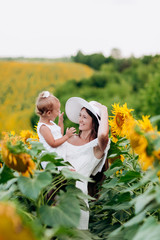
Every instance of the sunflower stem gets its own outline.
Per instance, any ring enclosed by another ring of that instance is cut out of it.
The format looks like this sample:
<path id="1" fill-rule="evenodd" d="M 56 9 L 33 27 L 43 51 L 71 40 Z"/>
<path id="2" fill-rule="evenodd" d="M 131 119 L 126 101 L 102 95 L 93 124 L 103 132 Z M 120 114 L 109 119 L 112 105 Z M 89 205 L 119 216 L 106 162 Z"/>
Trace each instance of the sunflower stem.
<path id="1" fill-rule="evenodd" d="M 51 195 L 47 201 L 47 203 L 50 201 L 53 196 L 61 187 L 66 185 L 66 183 L 62 184 L 51 194 Z"/>

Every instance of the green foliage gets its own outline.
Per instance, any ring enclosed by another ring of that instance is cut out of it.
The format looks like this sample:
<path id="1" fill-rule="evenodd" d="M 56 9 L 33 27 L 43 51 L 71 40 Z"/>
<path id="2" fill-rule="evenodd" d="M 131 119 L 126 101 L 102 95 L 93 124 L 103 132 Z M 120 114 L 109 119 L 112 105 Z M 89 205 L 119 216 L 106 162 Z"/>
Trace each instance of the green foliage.
<path id="1" fill-rule="evenodd" d="M 115 239 L 130 240 L 140 240 L 144 234 L 145 239 L 158 239 L 159 235 L 160 217 L 160 182 L 159 178 L 160 164 L 155 163 L 153 168 L 149 168 L 145 173 L 141 168 L 138 162 L 138 156 L 131 149 L 129 140 L 120 137 L 116 143 L 112 142 L 108 154 L 109 166 L 108 170 L 104 172 L 105 177 L 99 189 L 98 196 L 90 197 L 86 195 L 74 185 L 76 181 L 91 181 L 91 179 L 86 178 L 80 174 L 69 170 L 70 165 L 62 159 L 58 157 L 56 153 L 45 152 L 42 144 L 38 142 L 29 140 L 30 146 L 27 151 L 32 157 L 36 165 L 36 169 L 33 174 L 29 177 L 20 176 L 17 172 L 9 168 L 4 164 L 0 171 L 0 202 L 16 202 L 17 206 L 18 211 L 22 212 L 29 223 L 32 230 L 38 236 L 36 240 L 50 240 L 55 239 L 59 240 L 78 239 L 98 240 L 102 239 L 111 240 Z M 82 231 L 77 229 L 80 217 L 80 209 L 87 210 L 85 202 L 86 197 L 89 199 L 90 211 L 90 218 L 89 231 Z M 159 138 L 154 138 L 153 143 L 155 149 L 160 149 L 160 143 Z M 48 162 L 45 170 L 41 171 L 40 163 L 44 161 Z M 160 116 L 155 116 L 151 121 L 156 123 L 160 118 Z M 21 145 L 15 145 L 21 150 Z"/>
<path id="2" fill-rule="evenodd" d="M 48 172 L 39 172 L 41 173 L 37 173 L 33 178 L 24 177 L 22 176 L 18 178 L 18 186 L 23 195 L 33 200 L 37 200 L 39 195 L 42 190 L 43 189 L 47 186 L 52 182 L 52 177 L 50 173 Z"/>
<path id="3" fill-rule="evenodd" d="M 36 113 L 32 113 L 31 118 L 30 116 L 30 121 L 32 129 L 35 131 L 36 131 L 35 128 L 36 125 L 37 127 L 37 122 L 39 121 L 39 117 Z"/>
<path id="4" fill-rule="evenodd" d="M 116 59 L 118 60 L 114 61 L 114 65 L 115 69 L 119 72 L 122 72 L 126 69 L 130 67 L 131 67 L 132 63 L 131 59 L 130 58 L 128 59 Z"/>
<path id="5" fill-rule="evenodd" d="M 72 79 L 64 83 L 56 85 L 54 93 L 60 100 L 61 104 L 61 111 L 65 111 L 65 104 L 68 99 L 73 96 L 81 97 L 89 101 L 94 100 L 98 101 L 104 104 L 108 107 L 109 115 L 111 115 L 111 104 L 117 103 L 124 104 L 126 101 L 129 108 L 133 108 L 135 116 L 147 115 L 154 116 L 160 114 L 159 106 L 160 104 L 159 100 L 160 90 L 159 82 L 160 77 L 158 72 L 160 68 L 160 55 L 154 56 L 145 56 L 142 58 L 134 58 L 134 57 L 123 59 L 116 59 L 111 56 L 102 61 L 100 65 L 94 69 L 98 69 L 91 77 L 87 78 L 82 78 L 79 80 Z M 75 62 L 79 62 L 87 64 L 93 63 L 95 58 L 98 58 L 100 54 L 85 55 L 79 51 L 76 56 L 72 57 Z M 65 127 L 76 126 L 76 125 L 71 123 L 64 114 L 64 119 Z M 34 127 L 37 123 L 37 117 L 34 113 L 31 118 L 31 123 Z"/>
<path id="6" fill-rule="evenodd" d="M 159 109 L 160 103 L 160 97 L 159 99 L 160 93 L 160 75 L 159 73 L 155 73 L 153 76 L 153 78 L 150 78 L 150 79 L 147 83 L 144 88 L 140 90 L 139 94 L 140 94 L 139 98 L 141 103 L 137 106 L 140 110 L 139 111 L 145 115 L 150 115 L 152 116 L 160 114 L 160 107 Z"/>
<path id="7" fill-rule="evenodd" d="M 7 182 L 13 178 L 14 178 L 14 175 L 12 170 L 5 165 L 4 164 L 2 168 L 0 168 L 0 184 L 3 184 Z"/>
<path id="8" fill-rule="evenodd" d="M 100 65 L 99 71 L 96 71 L 91 77 L 87 78 L 83 78 L 77 81 L 73 79 L 59 86 L 56 86 L 55 95 L 60 99 L 62 111 L 64 111 L 64 107 L 67 100 L 72 96 L 76 96 L 84 98 L 89 101 L 94 100 L 98 101 L 104 104 L 108 107 L 109 115 L 111 115 L 111 104 L 118 103 L 122 104 L 127 103 L 128 107 L 134 109 L 135 116 L 150 115 L 151 117 L 160 114 L 159 105 L 160 85 L 160 77 L 158 72 L 160 68 L 160 55 L 154 56 L 145 56 L 142 58 L 134 58 L 134 57 L 123 59 L 116 59 L 110 56 L 111 57 L 106 58 L 105 62 Z M 87 64 L 88 58 L 92 58 L 92 55 L 85 55 L 79 51 L 73 59 L 77 62 L 82 62 Z M 65 126 L 70 126 L 72 125 L 64 115 Z"/>
<path id="9" fill-rule="evenodd" d="M 91 86 L 99 88 L 104 88 L 109 80 L 108 79 L 106 75 L 100 72 L 101 73 L 95 73 L 95 74 L 91 76 L 90 80 L 91 84 Z"/>
<path id="10" fill-rule="evenodd" d="M 106 59 L 102 53 L 97 53 L 89 55 L 85 55 L 80 51 L 79 50 L 76 56 L 72 56 L 73 61 L 80 63 L 87 64 L 85 65 L 91 66 L 89 67 L 96 69 L 94 70 L 99 70 L 102 64 L 104 64 L 106 61 Z"/>
<path id="11" fill-rule="evenodd" d="M 124 139 L 120 139 L 117 143 L 112 144 L 108 157 L 112 160 L 109 168 L 105 173 L 106 177 L 102 185 L 98 200 L 95 202 L 90 202 L 91 211 L 90 226 L 91 231 L 103 239 L 114 240 L 114 239 L 131 240 L 136 240 L 144 238 L 147 239 L 159 239 L 160 209 L 160 195 L 159 185 L 160 187 L 159 179 L 157 175 L 160 169 L 159 164 L 154 170 L 150 169 L 145 172 L 142 171 L 137 161 L 137 155 L 135 155 L 129 151 L 129 144 Z M 123 162 L 117 157 L 119 155 L 123 155 L 124 159 Z"/>
<path id="12" fill-rule="evenodd" d="M 33 176 L 29 178 L 21 176 L 15 171 L 9 168 L 4 164 L 0 171 L 0 201 L 7 201 L 16 202 L 23 206 L 23 210 L 30 222 L 32 226 L 37 222 L 37 231 L 43 240 L 47 240 L 56 239 L 60 240 L 77 239 L 106 239 L 110 240 L 117 239 L 128 240 L 153 239 L 159 239 L 160 209 L 160 186 L 158 174 L 159 166 L 156 161 L 155 169 L 150 169 L 143 173 L 138 163 L 138 156 L 131 151 L 129 141 L 124 138 L 119 139 L 117 143 L 112 143 L 108 155 L 110 163 L 109 168 L 104 174 L 105 178 L 96 199 L 90 198 L 83 194 L 80 190 L 75 187 L 75 180 L 84 180 L 83 176 L 68 170 L 70 164 L 66 163 L 54 153 L 41 153 L 45 150 L 39 142 L 31 142 L 31 148 L 27 150 L 36 164 L 36 170 Z M 122 104 L 126 102 L 129 107 L 135 109 L 134 114 L 139 116 L 144 115 L 151 115 L 151 122 L 159 124 L 160 115 L 159 108 L 160 104 L 159 100 L 160 92 L 160 56 L 145 56 L 142 58 L 116 59 L 112 57 L 104 58 L 98 54 L 93 56 L 84 55 L 79 52 L 77 58 L 86 64 L 92 64 L 97 71 L 91 77 L 78 80 L 73 79 L 63 84 L 56 84 L 54 94 L 60 99 L 61 105 L 61 111 L 65 110 L 65 103 L 67 99 L 73 96 L 78 96 L 90 101 L 95 99 L 108 107 L 109 115 L 111 115 L 111 106 L 114 102 Z M 80 214 L 80 209 L 86 209 L 85 201 L 86 197 L 90 199 L 90 231 L 81 231 L 76 229 Z M 7 145 L 11 152 L 16 153 L 20 152 L 25 149 L 21 142 L 14 146 Z M 77 126 L 69 121 L 64 114 L 64 119 L 65 127 L 73 126 Z M 157 151 L 160 146 L 159 140 L 153 139 L 152 143 Z M 46 169 L 42 172 L 41 166 L 42 161 L 48 161 Z M 37 122 L 35 116 L 33 116 L 33 127 Z M 64 166 L 63 170 L 59 170 L 60 166 Z M 96 58 L 98 64 L 94 66 Z M 125 161 L 120 160 L 122 155 Z M 0 160 L 2 163 L 2 158 L 0 155 Z"/>
<path id="13" fill-rule="evenodd" d="M 75 181 L 79 180 L 80 181 L 85 180 L 89 181 L 91 180 L 75 172 L 69 170 L 70 165 L 62 159 L 58 157 L 56 153 L 45 152 L 42 144 L 38 142 L 30 140 L 30 146 L 27 151 L 32 157 L 36 165 L 36 168 L 33 174 L 28 177 L 24 177 L 14 170 L 7 167 L 3 162 L 3 166 L 0 170 L 0 202 L 16 203 L 17 212 L 24 215 L 29 228 L 37 236 L 36 240 L 48 240 L 55 239 L 59 240 L 64 239 L 98 239 L 88 231 L 84 232 L 77 229 L 80 217 L 80 209 L 86 209 L 86 205 L 84 201 L 88 196 L 84 194 L 81 190 L 75 187 Z M 43 160 L 49 162 L 43 171 L 40 164 Z M 16 145 L 16 149 L 20 152 L 22 151 L 21 145 Z M 13 150 L 10 145 L 8 150 Z M 3 234 L 0 228 L 0 235 Z M 62 170 L 58 168 L 64 166 Z M 17 154 L 17 151 L 11 151 Z"/>
<path id="14" fill-rule="evenodd" d="M 60 192 L 59 199 L 58 198 L 59 203 L 58 206 L 53 206 L 53 207 L 45 205 L 45 206 L 40 207 L 39 212 L 40 218 L 43 224 L 44 224 L 51 227 L 59 227 L 63 226 L 68 227 L 73 227 L 73 228 L 78 226 L 80 215 L 80 211 L 79 202 L 74 193 L 74 191 L 72 192 L 69 191 L 65 192 Z M 69 206 L 68 203 L 70 202 L 73 204 Z"/>

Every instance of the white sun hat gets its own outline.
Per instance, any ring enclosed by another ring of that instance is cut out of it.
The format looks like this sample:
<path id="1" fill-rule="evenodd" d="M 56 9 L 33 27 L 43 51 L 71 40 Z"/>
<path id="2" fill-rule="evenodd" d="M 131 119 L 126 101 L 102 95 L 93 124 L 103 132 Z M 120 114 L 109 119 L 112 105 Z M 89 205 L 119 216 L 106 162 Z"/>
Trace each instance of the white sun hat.
<path id="1" fill-rule="evenodd" d="M 92 101 L 88 102 L 85 100 L 79 97 L 72 97 L 68 99 L 65 106 L 65 111 L 67 116 L 69 120 L 75 123 L 79 123 L 79 115 L 82 108 L 84 107 L 89 110 L 94 114 L 98 121 L 98 122 L 100 121 L 99 117 L 101 116 L 99 108 L 95 106 L 96 101 Z"/>

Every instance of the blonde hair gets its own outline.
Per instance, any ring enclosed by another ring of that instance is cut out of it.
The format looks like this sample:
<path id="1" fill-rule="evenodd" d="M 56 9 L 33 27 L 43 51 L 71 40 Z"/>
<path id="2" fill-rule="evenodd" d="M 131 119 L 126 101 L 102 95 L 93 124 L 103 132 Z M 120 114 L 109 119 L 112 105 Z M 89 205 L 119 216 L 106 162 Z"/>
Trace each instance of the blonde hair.
<path id="1" fill-rule="evenodd" d="M 37 98 L 36 103 L 36 114 L 40 116 L 45 116 L 48 111 L 53 111 L 55 107 L 55 106 L 59 100 L 49 92 L 48 91 L 44 91 L 40 93 Z"/>

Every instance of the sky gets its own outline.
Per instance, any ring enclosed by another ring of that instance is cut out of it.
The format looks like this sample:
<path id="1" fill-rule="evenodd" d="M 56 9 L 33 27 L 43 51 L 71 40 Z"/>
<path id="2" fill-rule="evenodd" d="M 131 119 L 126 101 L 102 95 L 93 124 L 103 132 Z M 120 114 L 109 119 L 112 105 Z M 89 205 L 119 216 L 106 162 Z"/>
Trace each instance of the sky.
<path id="1" fill-rule="evenodd" d="M 122 57 L 128 57 L 132 56 L 139 57 L 146 55 L 151 55 L 160 54 L 160 0 L 0 0 L 0 57 L 39 57 L 54 58 L 67 57 L 76 55 L 79 50 L 84 54 L 101 53 L 106 56 L 110 56 L 112 48 L 118 48 L 121 52 Z"/>

